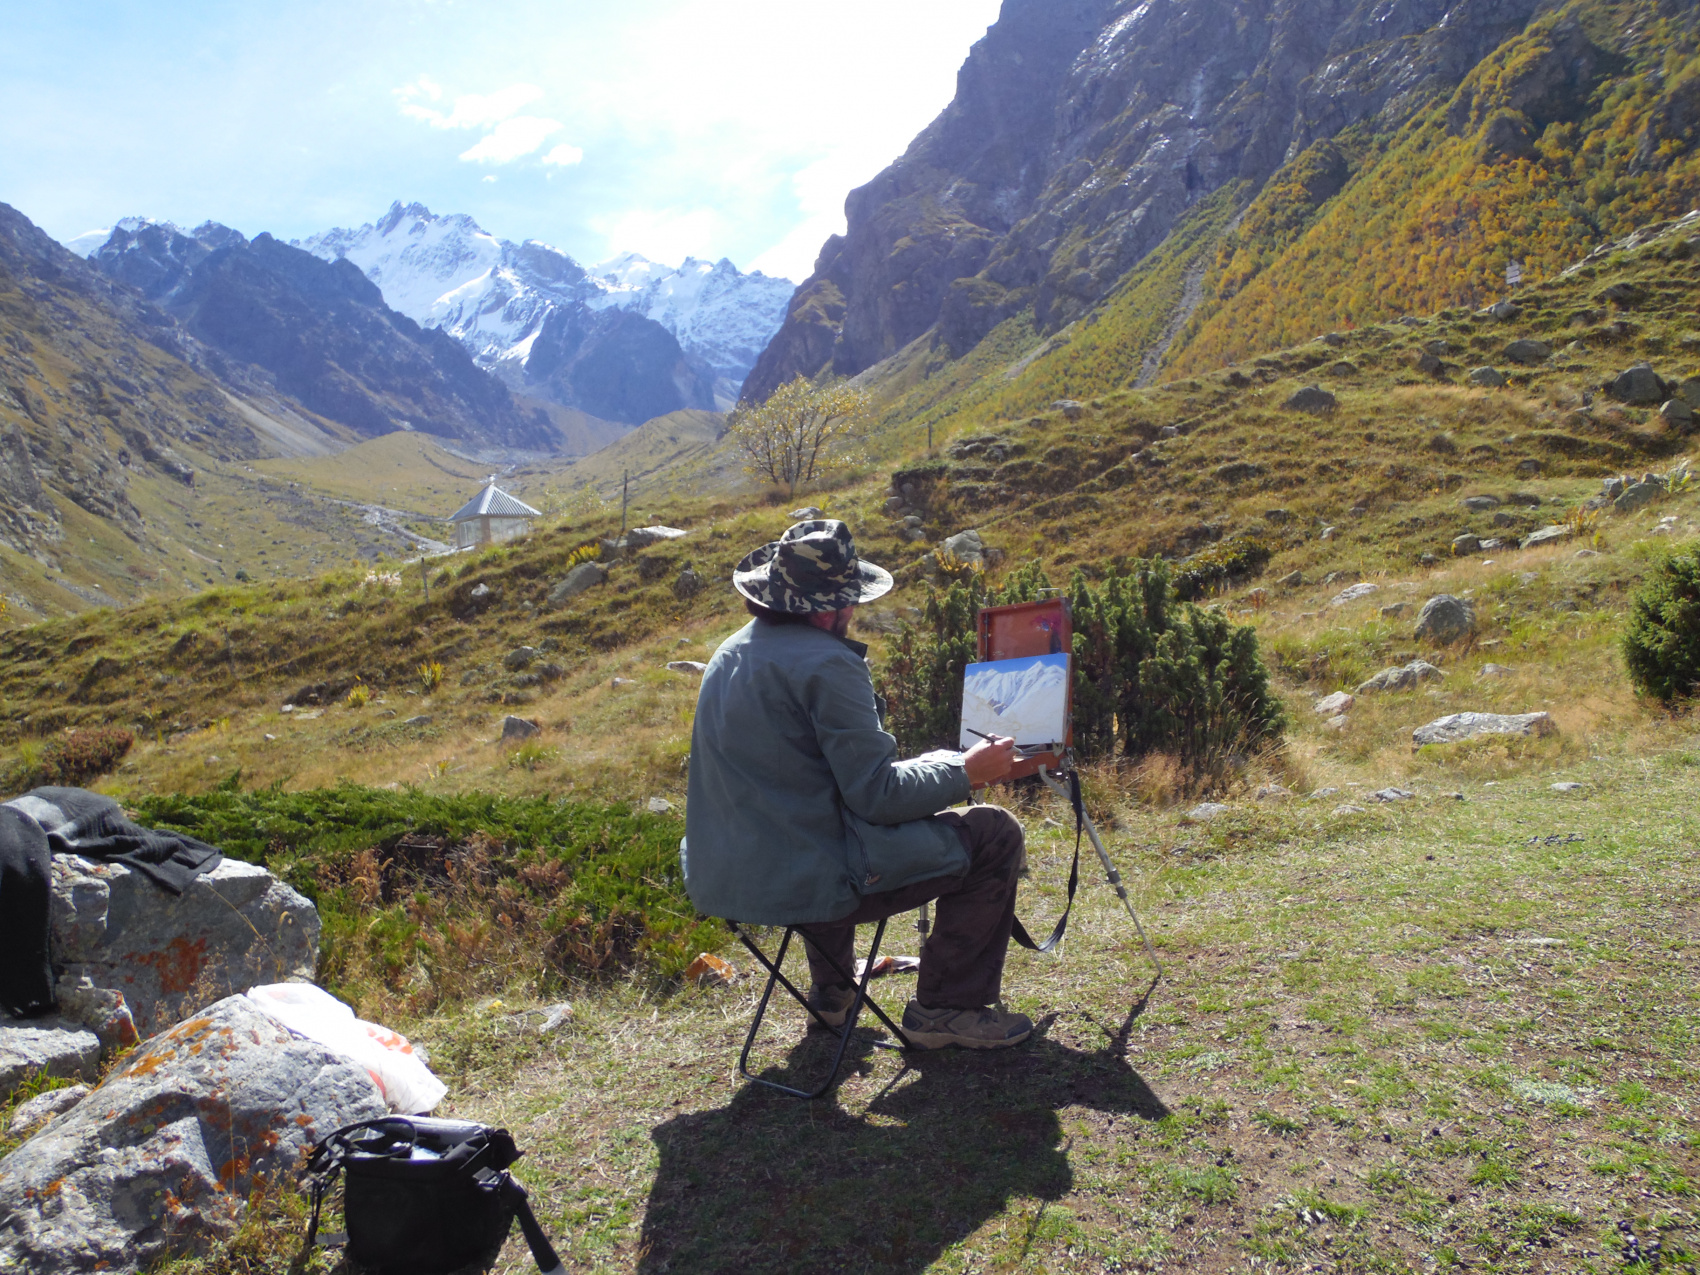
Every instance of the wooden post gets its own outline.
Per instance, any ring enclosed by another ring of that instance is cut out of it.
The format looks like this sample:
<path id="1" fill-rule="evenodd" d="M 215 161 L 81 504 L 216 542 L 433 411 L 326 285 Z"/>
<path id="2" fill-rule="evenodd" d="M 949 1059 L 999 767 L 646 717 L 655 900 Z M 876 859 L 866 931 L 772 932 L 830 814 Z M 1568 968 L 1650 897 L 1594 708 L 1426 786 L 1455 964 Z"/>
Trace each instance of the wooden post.
<path id="1" fill-rule="evenodd" d="M 429 599 L 429 585 L 428 572 L 426 566 L 426 557 L 422 550 L 420 561 L 425 600 L 428 605 Z"/>
<path id="2" fill-rule="evenodd" d="M 629 470 L 624 470 L 622 484 L 622 509 L 619 539 L 624 540 L 627 530 L 627 515 L 629 492 Z"/>
<path id="3" fill-rule="evenodd" d="M 927 433 L 928 437 L 927 448 L 929 454 L 931 454 L 933 447 L 933 423 L 929 421 L 927 427 Z"/>

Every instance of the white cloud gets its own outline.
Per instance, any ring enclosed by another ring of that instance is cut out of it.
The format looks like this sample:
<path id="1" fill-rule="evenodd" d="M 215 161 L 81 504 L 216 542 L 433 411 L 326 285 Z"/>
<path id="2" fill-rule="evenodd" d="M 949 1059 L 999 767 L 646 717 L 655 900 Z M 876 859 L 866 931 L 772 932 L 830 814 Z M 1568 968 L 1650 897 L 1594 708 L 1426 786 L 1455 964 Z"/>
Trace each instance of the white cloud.
<path id="1" fill-rule="evenodd" d="M 497 176 L 492 174 L 483 176 L 480 180 L 484 183 L 494 183 L 499 180 Z"/>
<path id="2" fill-rule="evenodd" d="M 522 115 L 502 120 L 482 139 L 458 157 L 463 161 L 485 163 L 505 164 L 536 151 L 550 135 L 564 127 L 558 120 Z"/>
<path id="3" fill-rule="evenodd" d="M 443 91 L 440 85 L 423 75 L 411 83 L 393 91 L 404 115 L 427 122 L 434 128 L 449 129 L 493 128 L 544 96 L 543 90 L 535 85 L 524 83 L 513 84 L 489 94 L 464 94 L 456 97 L 452 109 L 447 112 L 420 103 L 420 97 L 434 102 L 442 100 Z"/>
<path id="4" fill-rule="evenodd" d="M 541 163 L 546 165 L 569 166 L 579 164 L 584 159 L 584 151 L 580 147 L 563 143 L 554 147 L 541 157 Z"/>
<path id="5" fill-rule="evenodd" d="M 683 261 L 688 256 L 704 256 L 706 246 L 717 242 L 728 230 L 720 213 L 711 208 L 653 210 L 637 209 L 605 222 L 593 223 L 606 237 L 610 256 L 629 251 L 638 253 L 654 261 L 671 264 Z"/>

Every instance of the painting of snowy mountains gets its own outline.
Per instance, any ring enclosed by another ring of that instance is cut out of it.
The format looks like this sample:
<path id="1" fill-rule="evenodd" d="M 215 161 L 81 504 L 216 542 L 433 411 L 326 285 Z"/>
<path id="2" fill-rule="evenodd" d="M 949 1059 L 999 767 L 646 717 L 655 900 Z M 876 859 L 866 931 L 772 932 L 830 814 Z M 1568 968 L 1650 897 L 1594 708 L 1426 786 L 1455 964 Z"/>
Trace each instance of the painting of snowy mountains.
<path id="1" fill-rule="evenodd" d="M 1019 746 L 1038 746 L 1062 743 L 1066 739 L 1070 658 L 1067 654 L 1049 654 L 967 665 L 964 687 L 961 745 L 965 750 L 980 741 L 971 731 L 1014 738 Z"/>

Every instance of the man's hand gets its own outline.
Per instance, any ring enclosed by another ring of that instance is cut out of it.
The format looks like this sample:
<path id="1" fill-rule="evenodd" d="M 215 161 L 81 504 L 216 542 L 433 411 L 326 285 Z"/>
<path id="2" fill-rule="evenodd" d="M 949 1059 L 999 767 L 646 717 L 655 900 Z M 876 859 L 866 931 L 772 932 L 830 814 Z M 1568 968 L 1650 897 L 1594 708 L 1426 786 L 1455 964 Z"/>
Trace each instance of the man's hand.
<path id="1" fill-rule="evenodd" d="M 1001 781 L 1009 777 L 1015 758 L 1015 742 L 1013 738 L 1003 737 L 993 737 L 977 744 L 964 755 L 964 765 L 971 785 L 977 787 Z"/>

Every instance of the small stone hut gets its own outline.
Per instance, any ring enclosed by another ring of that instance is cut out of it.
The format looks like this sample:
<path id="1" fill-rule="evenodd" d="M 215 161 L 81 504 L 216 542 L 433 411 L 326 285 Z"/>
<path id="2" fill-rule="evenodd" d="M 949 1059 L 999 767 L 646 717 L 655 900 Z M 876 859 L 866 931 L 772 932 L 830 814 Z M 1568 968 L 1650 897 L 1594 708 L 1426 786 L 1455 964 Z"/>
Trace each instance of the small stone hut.
<path id="1" fill-rule="evenodd" d="M 540 517 L 540 512 L 498 488 L 492 478 L 478 495 L 450 517 L 454 528 L 454 544 L 458 549 L 497 543 L 528 533 L 533 519 Z"/>

